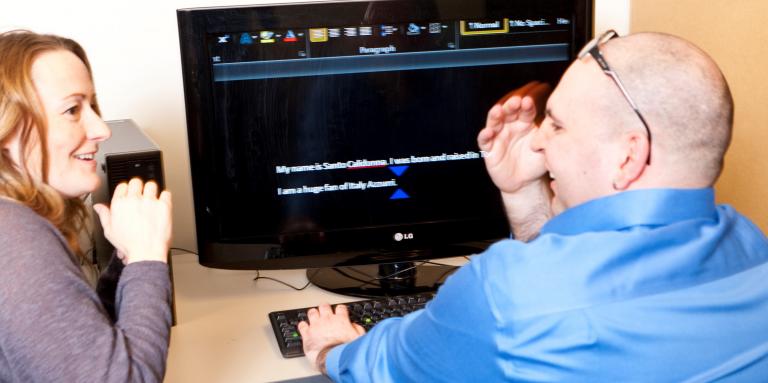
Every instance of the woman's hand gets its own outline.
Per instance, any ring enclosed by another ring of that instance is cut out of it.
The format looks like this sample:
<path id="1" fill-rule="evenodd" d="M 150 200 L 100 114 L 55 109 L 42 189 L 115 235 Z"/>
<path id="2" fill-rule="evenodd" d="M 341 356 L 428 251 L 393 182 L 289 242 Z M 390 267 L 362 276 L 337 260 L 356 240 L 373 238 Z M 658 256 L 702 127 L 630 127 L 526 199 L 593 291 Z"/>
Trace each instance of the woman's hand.
<path id="1" fill-rule="evenodd" d="M 98 215 L 102 225 L 105 236 L 117 250 L 125 264 L 142 261 L 159 261 L 167 263 L 167 255 L 171 237 L 172 222 L 171 213 L 172 205 L 170 192 L 164 191 L 157 197 L 158 189 L 157 183 L 151 181 L 144 184 L 137 177 L 126 183 L 121 183 L 116 188 L 109 207 L 102 204 L 94 205 L 94 209 Z"/>

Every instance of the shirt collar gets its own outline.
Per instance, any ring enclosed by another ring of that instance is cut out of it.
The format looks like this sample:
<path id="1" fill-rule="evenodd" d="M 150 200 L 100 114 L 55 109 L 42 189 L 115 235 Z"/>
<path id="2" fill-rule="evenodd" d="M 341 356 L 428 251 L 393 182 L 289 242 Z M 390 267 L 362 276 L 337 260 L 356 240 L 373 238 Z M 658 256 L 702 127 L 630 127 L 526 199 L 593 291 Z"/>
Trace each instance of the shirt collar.
<path id="1" fill-rule="evenodd" d="M 702 188 L 700 189 L 648 189 L 628 191 L 613 195 L 589 201 L 566 210 L 549 221 L 541 230 L 541 234 L 552 233 L 566 235 L 572 235 L 596 231 L 619 230 L 634 226 L 650 226 L 663 225 L 682 220 L 698 218 L 716 218 L 716 209 L 713 188 Z"/>

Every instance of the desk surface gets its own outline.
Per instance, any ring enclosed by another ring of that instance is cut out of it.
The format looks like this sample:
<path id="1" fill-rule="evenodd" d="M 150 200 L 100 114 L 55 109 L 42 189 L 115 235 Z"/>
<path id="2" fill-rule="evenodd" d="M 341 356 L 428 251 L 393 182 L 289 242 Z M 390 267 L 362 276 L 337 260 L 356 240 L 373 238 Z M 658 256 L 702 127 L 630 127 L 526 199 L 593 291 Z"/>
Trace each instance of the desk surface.
<path id="1" fill-rule="evenodd" d="M 281 355 L 268 320 L 268 313 L 277 310 L 314 306 L 322 302 L 339 303 L 362 299 L 331 293 L 312 286 L 302 291 L 294 291 L 287 287 L 269 280 L 253 281 L 256 272 L 211 269 L 199 265 L 196 255 L 190 254 L 173 255 L 173 269 L 177 320 L 177 324 L 172 328 L 167 370 L 165 382 L 175 383 L 218 382 L 236 383 L 241 382 L 269 382 L 313 376 L 317 374 L 303 357 L 286 359 Z M 281 270 L 277 271 L 262 271 L 261 275 L 276 278 L 296 286 L 303 286 L 307 281 L 305 270 Z M 444 263 L 459 264 L 465 262 L 464 258 L 455 258 Z"/>

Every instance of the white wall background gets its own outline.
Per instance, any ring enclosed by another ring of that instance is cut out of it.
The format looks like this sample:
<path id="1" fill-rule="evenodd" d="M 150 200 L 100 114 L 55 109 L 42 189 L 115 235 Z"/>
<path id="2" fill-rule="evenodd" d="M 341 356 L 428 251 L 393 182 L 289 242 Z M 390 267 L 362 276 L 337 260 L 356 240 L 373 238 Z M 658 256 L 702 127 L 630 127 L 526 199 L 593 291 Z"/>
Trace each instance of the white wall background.
<path id="1" fill-rule="evenodd" d="M 240 1 L 232 0 L 142 0 L 123 1 L 107 0 L 96 1 L 78 0 L 9 0 L 0 5 L 0 31 L 19 28 L 29 29 L 41 33 L 53 33 L 76 39 L 87 51 L 93 67 L 96 87 L 103 116 L 106 120 L 132 118 L 159 146 L 163 152 L 167 187 L 172 191 L 174 200 L 174 246 L 196 250 L 194 217 L 188 156 L 182 79 L 175 9 L 194 7 L 270 3 L 263 0 Z M 629 0 L 596 0 L 595 29 L 599 31 L 612 28 L 624 35 L 629 29 Z M 300 0 L 280 0 L 281 3 L 304 1 Z"/>

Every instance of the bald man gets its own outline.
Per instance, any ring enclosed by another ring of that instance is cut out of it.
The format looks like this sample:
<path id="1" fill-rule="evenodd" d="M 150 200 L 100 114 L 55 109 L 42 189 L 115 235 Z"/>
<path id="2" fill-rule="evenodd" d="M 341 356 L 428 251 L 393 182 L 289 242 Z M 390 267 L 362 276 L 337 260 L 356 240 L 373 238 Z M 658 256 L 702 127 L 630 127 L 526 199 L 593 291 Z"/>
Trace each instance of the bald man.
<path id="1" fill-rule="evenodd" d="M 648 32 L 620 38 L 610 30 L 586 46 L 544 104 L 550 90 L 546 84 L 533 82 L 509 94 L 489 111 L 486 127 L 478 134 L 479 147 L 487 153 L 486 168 L 501 193 L 515 238 L 499 242 L 452 275 L 425 309 L 401 318 L 382 321 L 367 334 L 349 321 L 345 307 L 323 305 L 308 313 L 309 323 L 300 323 L 307 358 L 336 381 L 568 381 L 609 382 L 764 381 L 768 373 L 768 239 L 755 225 L 730 207 L 715 204 L 713 186 L 720 173 L 731 134 L 734 105 L 726 82 L 716 64 L 702 51 L 680 38 Z"/>

